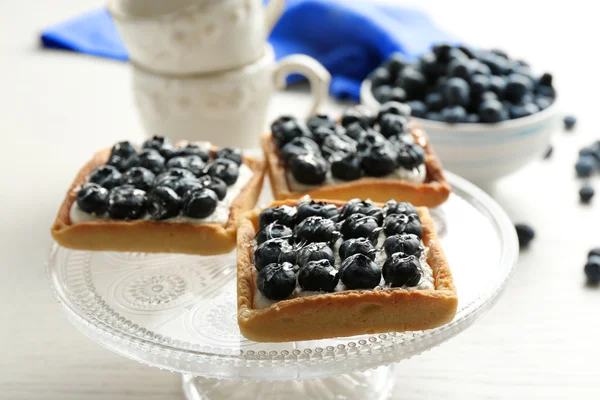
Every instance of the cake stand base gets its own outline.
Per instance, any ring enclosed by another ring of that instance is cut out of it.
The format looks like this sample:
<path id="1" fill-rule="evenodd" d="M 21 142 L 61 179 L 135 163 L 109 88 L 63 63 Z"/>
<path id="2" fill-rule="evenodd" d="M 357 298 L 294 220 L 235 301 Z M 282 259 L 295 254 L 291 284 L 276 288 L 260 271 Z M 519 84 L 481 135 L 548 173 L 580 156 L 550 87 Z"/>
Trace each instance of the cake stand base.
<path id="1" fill-rule="evenodd" d="M 183 389 L 187 400 L 219 400 L 223 399 L 234 400 L 282 400 L 362 400 L 366 399 L 375 400 L 386 400 L 390 398 L 394 382 L 392 365 L 373 370 L 318 379 L 311 379 L 294 381 L 272 382 L 264 381 L 260 382 L 210 379 L 188 375 L 183 375 Z"/>

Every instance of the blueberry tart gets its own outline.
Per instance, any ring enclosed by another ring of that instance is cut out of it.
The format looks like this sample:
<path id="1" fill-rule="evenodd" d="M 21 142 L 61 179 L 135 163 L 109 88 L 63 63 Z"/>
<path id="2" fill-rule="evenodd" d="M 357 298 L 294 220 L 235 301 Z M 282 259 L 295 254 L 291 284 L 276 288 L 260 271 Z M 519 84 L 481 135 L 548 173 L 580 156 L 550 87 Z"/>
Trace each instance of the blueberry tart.
<path id="1" fill-rule="evenodd" d="M 410 202 L 419 206 L 435 207 L 446 201 L 450 193 L 450 187 L 445 179 L 440 162 L 433 150 L 426 135 L 410 118 L 410 107 L 402 103 L 390 102 L 381 106 L 379 113 L 375 114 L 359 106 L 346 110 L 339 123 L 322 115 L 311 117 L 306 123 L 289 117 L 281 117 L 272 125 L 271 132 L 262 136 L 261 143 L 265 156 L 274 197 L 278 200 L 297 199 L 307 195 L 316 198 L 347 200 L 357 197 L 369 198 L 375 201 L 384 202 L 391 198 Z"/>
<path id="2" fill-rule="evenodd" d="M 346 203 L 334 200 L 314 201 L 307 197 L 273 203 L 268 208 L 253 210 L 240 218 L 237 235 L 238 301 L 238 323 L 242 334 L 248 339 L 260 342 L 280 342 L 319 339 L 395 331 L 400 332 L 434 328 L 449 322 L 454 318 L 457 308 L 457 297 L 452 275 L 427 208 L 391 201 L 383 205 L 354 199 Z M 330 210 L 317 215 L 299 211 L 309 208 Z M 393 219 L 393 229 L 388 228 Z M 388 230 L 384 225 L 387 219 Z"/>
<path id="3" fill-rule="evenodd" d="M 207 143 L 172 143 L 165 137 L 153 137 L 138 147 L 126 141 L 120 142 L 110 148 L 99 151 L 78 173 L 61 206 L 51 232 L 57 243 L 65 247 L 84 250 L 148 252 L 153 253 L 182 253 L 208 255 L 226 253 L 235 248 L 238 217 L 255 205 L 261 190 L 265 171 L 263 162 L 243 155 L 236 149 L 214 147 Z"/>

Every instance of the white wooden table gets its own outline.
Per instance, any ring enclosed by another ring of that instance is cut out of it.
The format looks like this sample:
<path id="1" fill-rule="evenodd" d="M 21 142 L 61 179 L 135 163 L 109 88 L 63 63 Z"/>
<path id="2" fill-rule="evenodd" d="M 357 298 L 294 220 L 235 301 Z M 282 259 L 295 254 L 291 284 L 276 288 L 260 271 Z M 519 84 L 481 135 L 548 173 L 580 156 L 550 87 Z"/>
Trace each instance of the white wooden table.
<path id="1" fill-rule="evenodd" d="M 591 37 L 600 38 L 600 24 L 584 2 L 526 2 L 522 1 L 484 2 L 419 0 L 419 6 L 428 10 L 442 25 L 474 44 L 502 47 L 540 67 L 548 67 L 557 77 L 564 111 L 575 113 L 579 119 L 576 133 L 555 135 L 555 152 L 551 161 L 537 162 L 499 184 L 494 195 L 515 221 L 527 221 L 537 228 L 537 237 L 530 250 L 522 252 L 516 272 L 496 307 L 472 328 L 439 348 L 397 365 L 398 382 L 393 399 L 465 399 L 598 398 L 600 366 L 599 326 L 600 288 L 586 288 L 582 270 L 588 248 L 600 245 L 600 198 L 595 199 L 596 206 L 579 206 L 573 168 L 577 149 L 599 137 L 596 121 L 599 111 L 598 47 Z M 64 192 L 78 168 L 95 149 L 121 139 L 142 140 L 143 134 L 133 109 L 128 69 L 124 64 L 61 52 L 39 51 L 37 33 L 48 24 L 102 4 L 97 0 L 60 0 L 44 2 L 0 1 L 0 114 L 1 150 L 0 199 L 2 263 L 0 267 L 0 399 L 157 399 L 181 399 L 180 376 L 132 362 L 92 343 L 71 326 L 54 300 L 45 277 L 44 264 L 51 241 L 48 231 Z M 279 94 L 271 115 L 282 114 L 307 99 L 301 91 Z M 342 107 L 331 102 L 324 110 L 337 113 Z M 600 176 L 592 181 L 600 191 Z"/>

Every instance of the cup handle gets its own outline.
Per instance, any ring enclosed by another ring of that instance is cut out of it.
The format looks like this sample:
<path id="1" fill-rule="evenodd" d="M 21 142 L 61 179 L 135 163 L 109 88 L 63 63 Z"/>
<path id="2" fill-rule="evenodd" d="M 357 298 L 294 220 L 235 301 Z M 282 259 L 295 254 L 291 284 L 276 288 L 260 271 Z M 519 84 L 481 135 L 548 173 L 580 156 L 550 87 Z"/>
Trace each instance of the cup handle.
<path id="1" fill-rule="evenodd" d="M 265 5 L 266 19 L 265 17 L 267 35 L 270 33 L 280 18 L 285 8 L 285 0 L 271 0 Z"/>
<path id="2" fill-rule="evenodd" d="M 328 96 L 331 79 L 330 73 L 316 60 L 306 55 L 291 55 L 283 59 L 278 63 L 274 72 L 274 82 L 277 89 L 284 89 L 287 85 L 287 77 L 292 74 L 299 74 L 304 76 L 309 80 L 313 102 L 308 116 L 316 113 L 320 105 Z"/>

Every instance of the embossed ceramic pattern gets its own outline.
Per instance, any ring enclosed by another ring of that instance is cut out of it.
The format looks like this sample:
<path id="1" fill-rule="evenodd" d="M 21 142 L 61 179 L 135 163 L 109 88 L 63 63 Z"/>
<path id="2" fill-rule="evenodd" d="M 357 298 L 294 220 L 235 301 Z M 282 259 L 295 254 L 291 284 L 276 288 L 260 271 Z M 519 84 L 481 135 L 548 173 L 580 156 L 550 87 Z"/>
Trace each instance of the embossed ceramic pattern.
<path id="1" fill-rule="evenodd" d="M 138 2 L 125 2 L 121 0 L 109 0 L 108 8 L 132 60 L 150 70 L 161 73 L 188 74 L 206 73 L 237 68 L 257 61 L 263 56 L 265 41 L 284 9 L 284 0 L 272 0 L 264 7 L 261 0 L 179 1 L 180 7 L 165 4 L 165 0 L 144 0 L 145 7 L 134 7 Z M 140 8 L 136 14 L 131 13 Z"/>
<path id="2" fill-rule="evenodd" d="M 331 77 L 325 68 L 312 58 L 304 55 L 292 55 L 276 63 L 272 46 L 266 45 L 265 55 L 257 62 L 242 68 L 220 73 L 179 77 L 154 74 L 141 67 L 133 67 L 133 87 L 135 100 L 142 123 L 148 134 L 167 136 L 174 140 L 209 141 L 220 146 L 229 146 L 241 148 L 259 148 L 259 136 L 264 130 L 269 102 L 275 89 L 285 87 L 286 77 L 297 72 L 310 80 L 313 102 L 310 113 L 314 112 L 327 96 Z"/>
<path id="3" fill-rule="evenodd" d="M 459 308 L 455 321 L 433 330 L 403 333 L 390 333 L 324 340 L 273 344 L 251 342 L 241 336 L 236 323 L 235 254 L 211 257 L 176 255 L 72 251 L 54 246 L 48 264 L 48 272 L 57 297 L 71 320 L 83 333 L 109 348 L 132 359 L 169 370 L 212 378 L 263 380 L 282 380 L 315 378 L 365 370 L 399 361 L 418 354 L 442 343 L 466 328 L 490 308 L 506 282 L 517 258 L 518 246 L 513 225 L 498 205 L 479 189 L 450 173 L 448 179 L 454 189 L 449 201 L 433 212 L 452 269 L 459 296 Z"/>

